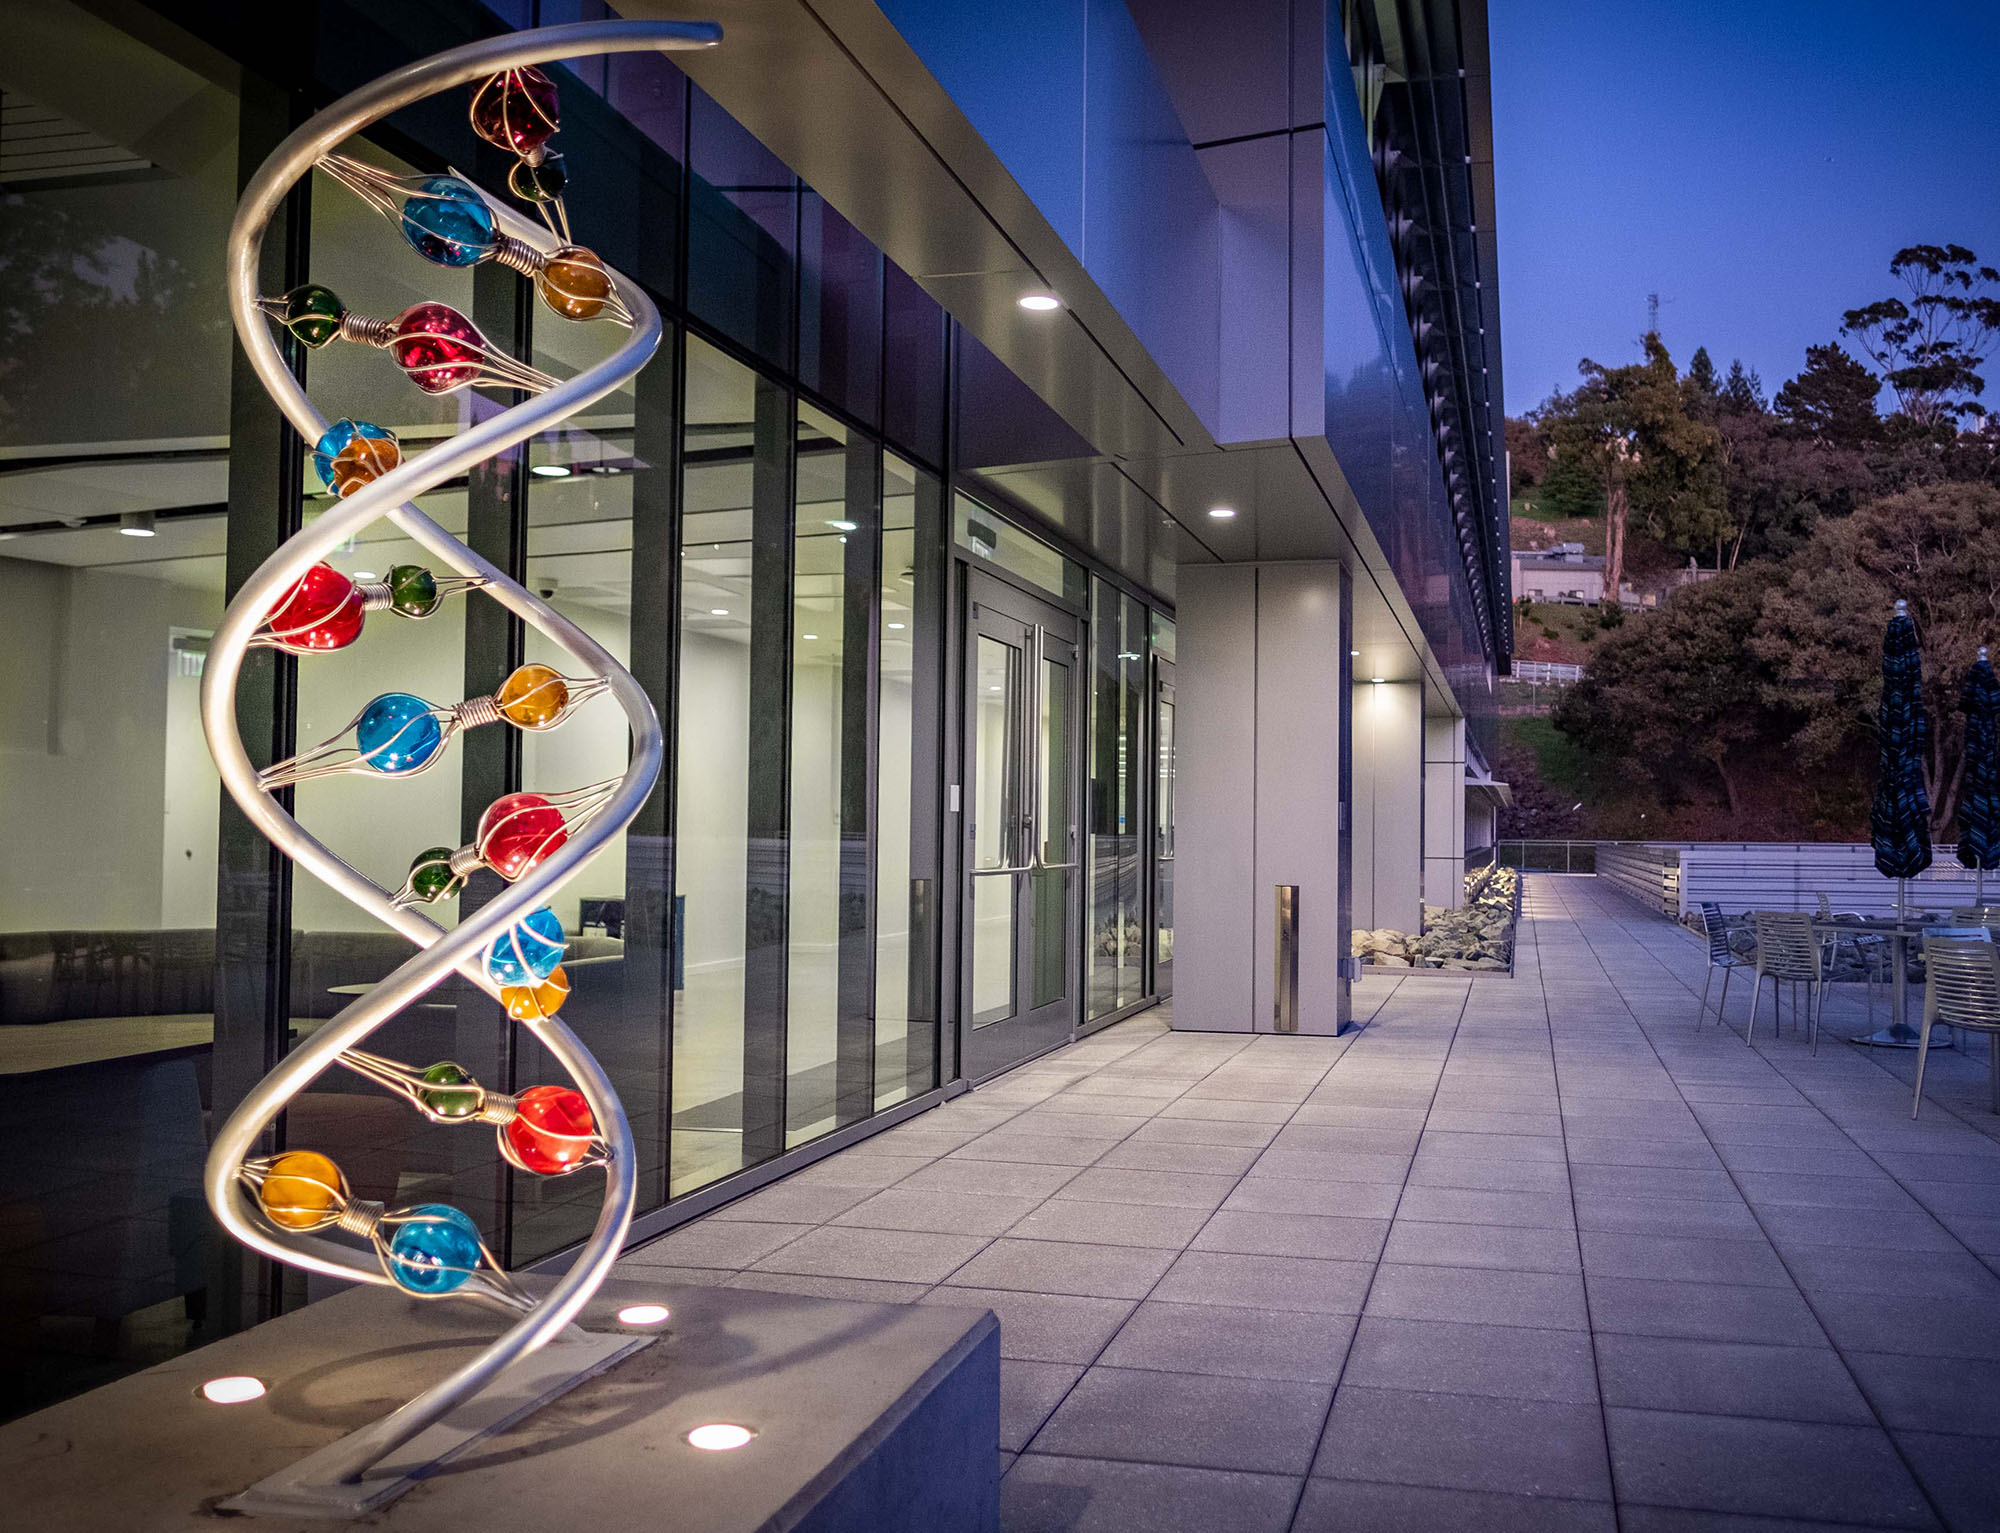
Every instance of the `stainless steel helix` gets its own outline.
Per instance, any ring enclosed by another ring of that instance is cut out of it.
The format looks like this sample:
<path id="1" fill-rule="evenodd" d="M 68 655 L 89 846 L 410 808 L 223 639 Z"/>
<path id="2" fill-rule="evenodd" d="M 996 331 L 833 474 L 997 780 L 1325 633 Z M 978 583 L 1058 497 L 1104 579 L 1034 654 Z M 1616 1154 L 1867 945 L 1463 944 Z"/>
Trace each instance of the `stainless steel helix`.
<path id="1" fill-rule="evenodd" d="M 634 323 L 606 359 L 404 462 L 331 507 L 271 555 L 237 592 L 213 637 L 202 683 L 201 720 L 223 784 L 252 825 L 304 870 L 413 943 L 417 953 L 284 1057 L 216 1131 L 205 1174 L 205 1194 L 222 1226 L 250 1249 L 295 1267 L 355 1282 L 389 1284 L 389 1276 L 361 1250 L 311 1235 L 278 1231 L 257 1220 L 239 1184 L 239 1169 L 283 1107 L 348 1050 L 455 972 L 498 998 L 499 987 L 479 960 L 491 941 L 567 883 L 636 816 L 659 774 L 664 743 L 656 713 L 636 679 L 587 634 L 411 504 L 419 496 L 612 393 L 637 373 L 658 348 L 663 328 L 657 309 L 635 283 L 613 271 L 610 279 Z M 445 567 L 486 581 L 483 589 L 605 683 L 630 722 L 630 763 L 602 809 L 534 870 L 447 932 L 343 861 L 262 789 L 237 727 L 235 696 L 245 654 L 264 617 L 294 581 L 360 531 L 380 519 L 390 522 Z M 405 66 L 337 101 L 288 136 L 244 191 L 227 243 L 227 280 L 232 320 L 256 377 L 307 443 L 317 442 L 328 424 L 288 368 L 258 302 L 259 253 L 268 223 L 296 182 L 342 142 L 411 102 L 514 68 L 601 53 L 686 50 L 714 45 L 721 29 L 709 23 L 604 21 L 526 31 L 478 41 Z M 606 1145 L 606 1195 L 594 1228 L 569 1269 L 517 1322 L 468 1364 L 347 1442 L 338 1474 L 352 1480 L 491 1383 L 512 1363 L 561 1335 L 609 1273 L 631 1222 L 636 1190 L 634 1145 L 626 1115 L 603 1068 L 567 1026 L 554 1016 L 533 1025 L 538 1038 L 584 1096 Z M 559 243 L 547 231 L 495 198 L 487 198 L 505 235 L 547 253 Z"/>

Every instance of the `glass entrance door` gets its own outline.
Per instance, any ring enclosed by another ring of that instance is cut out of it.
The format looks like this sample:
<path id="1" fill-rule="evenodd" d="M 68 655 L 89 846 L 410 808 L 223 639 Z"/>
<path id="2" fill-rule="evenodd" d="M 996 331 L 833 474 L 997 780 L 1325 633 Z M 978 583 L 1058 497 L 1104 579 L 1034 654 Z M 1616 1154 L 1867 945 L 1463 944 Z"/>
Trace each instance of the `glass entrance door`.
<path id="1" fill-rule="evenodd" d="M 1072 1037 L 1076 1019 L 1075 934 L 1080 923 L 1079 696 L 1076 618 L 984 575 L 967 572 L 962 807 L 964 884 L 962 960 L 963 1073 L 979 1080 Z"/>
<path id="2" fill-rule="evenodd" d="M 1174 663 L 1164 659 L 1155 659 L 1155 708 L 1156 776 L 1154 800 L 1154 864 L 1153 889 L 1155 949 L 1155 994 L 1162 998 L 1172 995 L 1174 928 L 1174 890 L 1177 745 L 1174 693 Z"/>

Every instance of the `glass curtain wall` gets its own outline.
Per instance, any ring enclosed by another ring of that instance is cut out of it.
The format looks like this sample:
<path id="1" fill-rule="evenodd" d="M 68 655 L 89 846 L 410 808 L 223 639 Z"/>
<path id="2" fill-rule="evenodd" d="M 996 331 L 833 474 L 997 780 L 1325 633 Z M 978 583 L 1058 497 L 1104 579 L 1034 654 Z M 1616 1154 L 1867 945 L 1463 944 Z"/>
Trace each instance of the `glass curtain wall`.
<path id="1" fill-rule="evenodd" d="M 1145 753 L 1145 717 L 1150 689 L 1147 678 L 1147 613 L 1143 604 L 1100 579 L 1091 579 L 1092 700 L 1088 818 L 1089 878 L 1086 960 L 1086 1020 L 1095 1021 L 1139 1001 L 1144 996 L 1147 918 L 1144 897 L 1144 849 L 1152 837 L 1143 819 L 1145 783 L 1150 764 Z"/>

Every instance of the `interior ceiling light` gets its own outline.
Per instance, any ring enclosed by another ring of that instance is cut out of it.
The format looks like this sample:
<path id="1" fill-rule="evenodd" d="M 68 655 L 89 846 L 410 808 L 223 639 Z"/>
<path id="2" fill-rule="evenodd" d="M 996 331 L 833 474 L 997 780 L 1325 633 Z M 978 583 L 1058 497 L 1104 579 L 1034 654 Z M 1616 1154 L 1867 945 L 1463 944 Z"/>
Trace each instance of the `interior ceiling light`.
<path id="1" fill-rule="evenodd" d="M 745 1446 L 756 1435 L 751 1429 L 737 1424 L 725 1423 L 710 1423 L 698 1427 L 689 1432 L 686 1440 L 694 1447 L 707 1451 L 727 1451 Z"/>
<path id="2" fill-rule="evenodd" d="M 571 476 L 572 471 L 569 466 L 560 464 L 539 464 L 532 467 L 530 471 L 534 475 L 547 478 L 566 478 Z"/>
<path id="3" fill-rule="evenodd" d="M 625 1307 L 617 1311 L 616 1318 L 619 1323 L 630 1326 L 656 1326 L 665 1323 L 670 1317 L 668 1306 L 657 1304 L 638 1304 Z"/>
<path id="4" fill-rule="evenodd" d="M 900 622 L 892 622 L 885 625 L 891 630 L 901 631 L 907 626 Z"/>
<path id="5" fill-rule="evenodd" d="M 828 520 L 826 525 L 842 533 L 852 532 L 857 529 L 857 523 L 846 520 Z"/>
<path id="6" fill-rule="evenodd" d="M 152 511 L 138 511 L 121 514 L 119 518 L 119 532 L 126 536 L 144 538 L 150 538 L 156 535 L 155 517 Z"/>
<path id="7" fill-rule="evenodd" d="M 1222 520 L 1232 519 L 1238 514 L 1234 508 L 1226 506 L 1217 506 L 1209 510 L 1208 515 L 1211 519 Z"/>
<path id="8" fill-rule="evenodd" d="M 1384 684 L 1387 678 L 1376 676 L 1371 678 L 1371 684 L 1376 685 Z"/>
<path id="9" fill-rule="evenodd" d="M 802 638 L 807 641 L 817 641 L 820 637 L 816 634 L 807 633 L 802 635 Z"/>
<path id="10" fill-rule="evenodd" d="M 263 1381 L 251 1376 L 224 1376 L 205 1381 L 198 1392 L 211 1403 L 224 1404 L 244 1403 L 261 1397 L 267 1392 Z"/>
<path id="11" fill-rule="evenodd" d="M 1055 296 L 1045 293 L 1031 293 L 1023 296 L 1017 300 L 1020 307 L 1031 312 L 1048 312 L 1060 308 L 1060 302 Z"/>
<path id="12" fill-rule="evenodd" d="M 357 569 L 351 572 L 350 579 L 359 582 L 373 581 L 378 578 L 377 572 Z"/>
<path id="13" fill-rule="evenodd" d="M 712 616 L 723 617 L 729 615 L 729 609 L 709 609 Z"/>

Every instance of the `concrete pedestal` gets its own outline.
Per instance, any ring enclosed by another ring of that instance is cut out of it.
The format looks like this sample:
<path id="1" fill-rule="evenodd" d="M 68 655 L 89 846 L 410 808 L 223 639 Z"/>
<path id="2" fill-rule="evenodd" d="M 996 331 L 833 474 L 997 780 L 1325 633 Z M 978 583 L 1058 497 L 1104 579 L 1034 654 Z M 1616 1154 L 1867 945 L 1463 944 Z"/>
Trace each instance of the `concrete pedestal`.
<path id="1" fill-rule="evenodd" d="M 614 1312 L 630 1303 L 666 1303 L 674 1317 L 655 1342 L 500 1433 L 481 1440 L 362 1525 L 421 1533 L 586 1533 L 654 1527 L 700 1533 L 800 1530 L 804 1533 L 984 1533 L 997 1527 L 998 1325 L 989 1311 L 851 1303 L 784 1294 L 612 1280 L 593 1301 L 581 1322 L 588 1331 L 618 1330 Z M 463 1362 L 495 1332 L 496 1320 L 473 1307 L 421 1303 L 372 1287 L 336 1297 L 0 1428 L 0 1473 L 9 1515 L 44 1533 L 215 1529 L 218 1503 L 391 1410 Z M 196 1393 L 204 1380 L 241 1373 L 262 1378 L 269 1393 L 249 1404 L 214 1406 Z M 702 1452 L 684 1440 L 693 1427 L 720 1421 L 751 1427 L 757 1437 L 733 1452 Z M 269 1516 L 229 1521 L 248 1530 L 311 1533 L 358 1524 Z"/>

